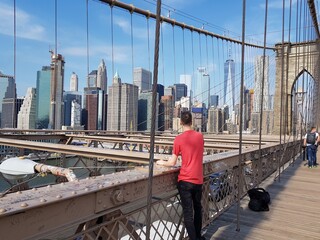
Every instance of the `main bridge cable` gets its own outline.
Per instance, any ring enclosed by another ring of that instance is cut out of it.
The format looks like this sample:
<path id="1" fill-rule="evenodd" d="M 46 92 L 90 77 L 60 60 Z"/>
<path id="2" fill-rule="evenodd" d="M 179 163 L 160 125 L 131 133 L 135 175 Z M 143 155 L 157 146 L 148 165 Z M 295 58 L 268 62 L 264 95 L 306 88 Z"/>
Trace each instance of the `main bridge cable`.
<path id="1" fill-rule="evenodd" d="M 169 24 L 181 27 L 183 29 L 187 29 L 193 32 L 197 32 L 197 33 L 206 35 L 220 39 L 228 41 L 235 43 L 242 44 L 241 40 L 238 40 L 210 32 L 206 30 L 201 28 L 197 28 L 193 26 L 186 25 L 185 23 L 178 22 L 173 19 L 168 18 L 166 17 L 160 16 L 160 21 L 163 22 L 169 23 Z M 144 10 L 125 3 L 113 0 L 99 0 L 99 1 L 110 5 L 111 6 L 116 6 L 127 10 L 130 12 L 134 12 L 145 16 L 146 17 L 150 17 L 156 19 L 156 14 L 152 13 L 149 11 Z M 244 43 L 246 46 L 250 46 L 263 49 L 265 47 L 260 45 L 248 43 Z M 277 49 L 274 47 L 266 47 L 266 49 L 273 50 Z"/>
<path id="2" fill-rule="evenodd" d="M 318 40 L 320 37 L 319 27 L 317 19 L 317 15 L 315 6 L 314 1 L 315 0 L 308 0 L 307 2 L 309 6 L 310 14 L 312 17 L 313 23 Z"/>
<path id="3" fill-rule="evenodd" d="M 156 100 L 157 92 L 158 73 L 159 51 L 160 28 L 161 14 L 161 0 L 157 0 L 157 4 L 156 25 L 155 31 L 154 60 L 153 78 L 152 107 L 151 129 L 150 138 L 150 153 L 149 170 L 148 183 L 147 206 L 146 227 L 147 225 L 146 234 L 146 239 L 150 239 L 151 221 L 151 213 L 152 195 L 153 175 L 154 155 L 155 133 L 156 114 L 156 110 L 157 98 Z"/>

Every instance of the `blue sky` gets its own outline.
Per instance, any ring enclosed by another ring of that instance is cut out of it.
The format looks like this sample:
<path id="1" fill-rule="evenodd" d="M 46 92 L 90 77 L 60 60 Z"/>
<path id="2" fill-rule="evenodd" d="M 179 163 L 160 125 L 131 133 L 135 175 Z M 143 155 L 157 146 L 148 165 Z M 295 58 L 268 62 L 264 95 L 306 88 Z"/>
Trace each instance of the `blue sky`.
<path id="1" fill-rule="evenodd" d="M 126 11 L 117 8 L 113 8 L 113 42 L 114 57 L 112 61 L 111 26 L 111 13 L 109 5 L 103 4 L 96 0 L 89 0 L 89 71 L 96 69 L 103 58 L 107 64 L 108 86 L 112 83 L 113 72 L 117 70 L 123 82 L 132 83 L 132 66 L 153 69 L 154 19 L 149 19 L 149 38 L 146 18 L 136 14 L 132 14 L 132 30 L 131 26 L 131 15 Z M 24 96 L 28 87 L 36 87 L 36 72 L 46 65 L 50 65 L 50 55 L 49 50 L 55 48 L 54 0 L 16 0 L 17 31 L 16 78 L 18 96 Z M 162 27 L 163 41 L 163 55 L 160 59 L 159 82 L 166 86 L 178 82 L 180 74 L 192 74 L 193 66 L 197 66 L 212 63 L 211 74 L 216 74 L 217 70 L 212 62 L 217 61 L 213 55 L 219 43 L 215 40 L 196 34 L 192 35 L 189 31 L 175 28 L 167 24 Z M 169 16 L 177 21 L 181 22 L 234 38 L 241 39 L 242 23 L 242 0 L 168 0 L 163 2 L 162 15 Z M 79 88 L 81 92 L 86 85 L 87 66 L 86 17 L 86 0 L 58 0 L 58 15 L 57 24 L 58 52 L 65 57 L 65 90 L 69 90 L 69 80 L 73 71 L 79 75 Z M 13 29 L 13 0 L 0 0 L 0 71 L 11 76 L 14 72 Z M 264 28 L 265 0 L 247 0 L 246 31 L 247 38 L 262 45 Z M 269 0 L 268 33 L 267 41 L 270 46 L 281 41 L 282 19 L 282 0 Z M 155 13 L 156 2 L 154 0 L 124 0 L 124 2 Z M 218 61 L 222 62 L 226 58 L 228 45 L 226 46 Z M 239 53 L 239 47 L 230 47 L 234 54 Z M 194 42 L 194 54 L 191 50 L 191 37 Z M 209 45 L 210 52 L 208 57 L 206 52 L 207 44 Z M 181 47 L 184 40 L 185 50 Z M 131 30 L 133 34 L 133 42 L 131 38 Z M 294 7 L 296 0 L 292 0 Z M 148 41 L 150 45 L 150 52 L 148 48 Z M 285 2 L 289 7 L 289 1 Z"/>

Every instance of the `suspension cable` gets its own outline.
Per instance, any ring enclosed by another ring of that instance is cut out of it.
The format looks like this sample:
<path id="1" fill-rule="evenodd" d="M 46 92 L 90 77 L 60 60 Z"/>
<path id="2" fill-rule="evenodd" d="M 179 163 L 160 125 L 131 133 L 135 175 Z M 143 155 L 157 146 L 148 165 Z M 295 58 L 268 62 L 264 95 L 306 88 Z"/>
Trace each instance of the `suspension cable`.
<path id="1" fill-rule="evenodd" d="M 160 21 L 168 23 L 172 25 L 173 24 L 176 26 L 183 28 L 189 29 L 190 31 L 194 31 L 199 33 L 200 34 L 208 35 L 213 37 L 223 39 L 232 42 L 240 44 L 242 44 L 241 41 L 217 34 L 208 31 L 202 28 L 196 28 L 193 26 L 186 25 L 185 23 L 178 22 L 173 19 L 171 19 L 167 17 L 160 16 Z M 129 11 L 133 11 L 134 12 L 145 16 L 149 16 L 152 18 L 156 19 L 156 14 L 151 13 L 148 11 L 135 7 L 132 5 L 124 3 L 119 1 L 111 0 L 99 0 L 99 1 L 125 9 Z M 249 43 L 245 43 L 245 45 L 251 46 L 259 48 L 263 48 L 263 46 L 258 45 Z M 273 50 L 276 48 L 272 47 L 266 47 L 269 49 Z"/>
<path id="2" fill-rule="evenodd" d="M 241 62 L 241 77 L 240 98 L 240 118 L 239 129 L 240 127 L 239 136 L 239 150 L 238 171 L 238 184 L 239 184 L 238 188 L 237 205 L 237 227 L 236 231 L 240 231 L 240 196 L 242 188 L 242 183 L 241 179 L 242 175 L 242 158 L 243 160 L 242 151 L 242 133 L 243 117 L 243 96 L 244 76 L 244 63 L 245 43 L 244 45 L 245 37 L 245 27 L 246 7 L 246 0 L 243 0 L 243 4 L 242 23 L 242 41 Z"/>
<path id="3" fill-rule="evenodd" d="M 151 68 L 150 63 L 151 59 L 150 61 L 150 37 L 149 30 L 150 32 L 149 23 L 149 17 L 146 17 L 147 23 L 147 37 L 148 53 L 148 63 L 149 69 L 148 67 L 149 72 L 151 72 Z"/>
<path id="4" fill-rule="evenodd" d="M 175 84 L 177 80 L 176 77 L 176 58 L 175 43 L 175 36 L 174 25 L 172 25 L 172 34 L 173 38 L 172 39 L 173 43 L 172 41 L 173 45 L 173 61 L 174 63 L 173 62 L 174 66 L 174 82 Z M 175 99 L 172 100 L 175 101 Z"/>
<path id="5" fill-rule="evenodd" d="M 161 10 L 161 0 L 157 0 L 157 8 L 155 36 L 155 40 L 154 63 L 154 70 L 153 81 L 152 104 L 152 118 L 151 122 L 150 145 L 150 151 L 149 174 L 148 182 L 147 207 L 147 212 L 146 227 L 147 225 L 146 234 L 146 239 L 150 239 L 151 219 L 151 214 L 152 194 L 153 176 L 154 154 L 155 132 L 156 109 L 156 105 L 157 88 L 158 71 L 159 51 L 160 20 Z"/>
<path id="6" fill-rule="evenodd" d="M 261 156 L 262 154 L 261 149 L 262 131 L 263 117 L 264 107 L 263 109 L 264 103 L 264 91 L 266 67 L 266 50 L 264 47 L 263 51 L 262 70 L 262 77 L 260 103 L 260 117 L 259 136 L 259 157 L 258 161 L 259 165 L 259 170 L 261 170 L 261 171 L 258 172 L 258 182 L 260 182 L 262 178 L 262 162 Z M 265 16 L 264 35 L 264 46 L 266 46 L 267 27 L 268 17 L 268 0 L 266 0 L 265 3 Z"/>
<path id="7" fill-rule="evenodd" d="M 113 78 L 115 74 L 114 67 L 114 31 L 113 16 L 113 5 L 110 5 L 110 10 L 111 26 L 111 44 L 112 50 L 111 48 L 112 54 L 112 78 Z"/>
<path id="8" fill-rule="evenodd" d="M 134 76 L 134 55 L 133 40 L 133 12 L 130 12 L 130 25 L 131 41 L 131 51 L 132 69 L 131 74 L 132 72 L 132 82 L 133 84 Z M 135 110 L 134 113 L 135 115 Z"/>

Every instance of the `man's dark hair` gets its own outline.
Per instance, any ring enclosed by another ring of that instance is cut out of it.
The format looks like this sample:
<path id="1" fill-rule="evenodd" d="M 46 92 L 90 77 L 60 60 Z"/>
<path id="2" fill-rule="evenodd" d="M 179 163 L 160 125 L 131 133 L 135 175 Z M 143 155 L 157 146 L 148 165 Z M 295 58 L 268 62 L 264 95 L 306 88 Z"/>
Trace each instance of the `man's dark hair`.
<path id="1" fill-rule="evenodd" d="M 185 111 L 181 112 L 181 121 L 183 125 L 192 125 L 192 116 L 190 112 L 191 111 Z"/>

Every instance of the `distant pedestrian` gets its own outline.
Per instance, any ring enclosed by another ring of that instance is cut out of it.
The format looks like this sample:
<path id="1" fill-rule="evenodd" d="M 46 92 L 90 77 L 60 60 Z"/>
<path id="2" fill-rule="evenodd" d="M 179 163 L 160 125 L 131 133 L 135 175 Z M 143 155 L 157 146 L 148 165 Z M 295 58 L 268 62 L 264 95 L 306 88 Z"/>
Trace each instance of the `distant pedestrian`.
<path id="1" fill-rule="evenodd" d="M 316 167 L 316 155 L 319 138 L 319 134 L 316 132 L 316 128 L 314 127 L 312 127 L 309 133 L 306 134 L 304 140 L 304 146 L 306 146 L 307 156 L 308 162 L 308 166 L 309 168 Z"/>
<path id="2" fill-rule="evenodd" d="M 173 153 L 168 161 L 161 160 L 157 161 L 157 164 L 167 166 L 172 166 L 176 165 L 177 159 L 181 154 L 182 161 L 180 171 L 178 178 L 178 185 L 177 185 L 181 200 L 184 217 L 184 223 L 190 240 L 201 240 L 206 238 L 201 236 L 202 220 L 202 207 L 201 202 L 203 178 L 203 163 L 204 141 L 202 134 L 192 129 L 192 116 L 189 111 L 181 112 L 181 119 L 180 123 L 183 127 L 183 133 L 177 136 L 174 141 L 173 148 Z"/>

